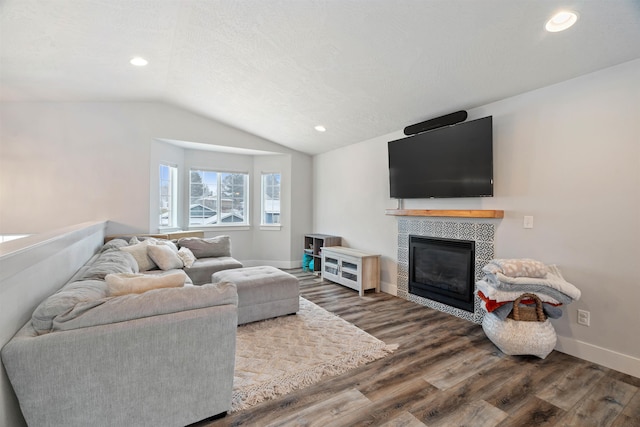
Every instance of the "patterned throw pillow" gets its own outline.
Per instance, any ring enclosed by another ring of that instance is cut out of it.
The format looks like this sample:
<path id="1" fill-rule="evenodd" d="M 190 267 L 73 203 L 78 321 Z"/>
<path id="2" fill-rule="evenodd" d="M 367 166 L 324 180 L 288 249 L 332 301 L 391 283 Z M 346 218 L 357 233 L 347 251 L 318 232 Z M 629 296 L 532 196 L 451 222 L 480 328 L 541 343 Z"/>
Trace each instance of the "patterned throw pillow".
<path id="1" fill-rule="evenodd" d="M 196 258 L 191 251 L 191 250 L 185 247 L 181 247 L 183 248 L 180 248 L 177 254 L 181 259 L 183 263 L 185 268 L 189 268 L 192 267 L 193 263 L 195 262 Z"/>

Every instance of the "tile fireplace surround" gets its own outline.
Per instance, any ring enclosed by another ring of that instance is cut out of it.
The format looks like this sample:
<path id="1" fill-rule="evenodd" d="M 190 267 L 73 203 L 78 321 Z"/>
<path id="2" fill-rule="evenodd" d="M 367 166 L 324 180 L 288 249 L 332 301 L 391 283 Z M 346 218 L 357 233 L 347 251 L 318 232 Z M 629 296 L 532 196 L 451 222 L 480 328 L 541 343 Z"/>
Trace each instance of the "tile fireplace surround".
<path id="1" fill-rule="evenodd" d="M 482 278 L 481 270 L 494 256 L 494 244 L 496 219 L 464 218 L 444 218 L 398 217 L 398 258 L 397 281 L 398 297 L 465 319 L 478 324 L 482 322 L 484 312 L 481 307 L 481 300 L 474 295 L 474 314 L 439 302 L 408 293 L 409 235 L 475 241 L 475 281 Z"/>

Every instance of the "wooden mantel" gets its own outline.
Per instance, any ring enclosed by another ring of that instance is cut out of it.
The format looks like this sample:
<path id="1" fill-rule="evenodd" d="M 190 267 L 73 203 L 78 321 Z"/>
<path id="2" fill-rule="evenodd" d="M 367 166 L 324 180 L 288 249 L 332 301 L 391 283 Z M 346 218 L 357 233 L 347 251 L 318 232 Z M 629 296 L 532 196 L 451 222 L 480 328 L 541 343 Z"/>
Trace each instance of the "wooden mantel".
<path id="1" fill-rule="evenodd" d="M 504 210 L 431 210 L 409 209 L 387 209 L 385 212 L 386 215 L 403 216 L 416 216 L 439 217 L 451 217 L 474 218 L 504 218 Z"/>

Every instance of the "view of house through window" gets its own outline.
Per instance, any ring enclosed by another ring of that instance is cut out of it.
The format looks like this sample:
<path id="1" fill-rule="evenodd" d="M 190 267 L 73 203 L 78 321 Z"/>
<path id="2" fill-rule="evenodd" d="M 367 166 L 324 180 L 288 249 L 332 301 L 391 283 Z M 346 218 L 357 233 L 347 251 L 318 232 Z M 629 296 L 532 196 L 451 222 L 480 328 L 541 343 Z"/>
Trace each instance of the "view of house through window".
<path id="1" fill-rule="evenodd" d="M 248 174 L 238 173 L 231 173 L 191 169 L 190 174 L 189 199 L 189 225 L 219 225 L 232 223 L 239 224 L 248 224 L 247 188 Z"/>
<path id="2" fill-rule="evenodd" d="M 159 227 L 177 227 L 177 167 L 160 163 L 159 186 L 160 193 L 159 204 Z"/>
<path id="3" fill-rule="evenodd" d="M 281 175 L 278 173 L 262 173 L 262 219 L 261 223 L 265 225 L 273 225 L 280 224 L 280 213 Z"/>

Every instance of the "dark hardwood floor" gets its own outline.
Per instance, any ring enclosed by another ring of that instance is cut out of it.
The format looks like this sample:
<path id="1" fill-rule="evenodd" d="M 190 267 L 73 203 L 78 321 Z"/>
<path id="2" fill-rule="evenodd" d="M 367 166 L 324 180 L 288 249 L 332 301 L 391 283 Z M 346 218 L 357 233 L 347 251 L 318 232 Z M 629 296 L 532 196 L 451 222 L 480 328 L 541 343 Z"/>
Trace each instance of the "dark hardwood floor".
<path id="1" fill-rule="evenodd" d="M 505 356 L 486 337 L 480 326 L 387 294 L 367 292 L 363 298 L 357 292 L 292 269 L 301 281 L 301 296 L 334 313 L 389 344 L 398 343 L 399 347 L 392 355 L 285 396 L 201 425 L 213 427 L 246 425 L 257 426 L 465 426 L 473 427 L 490 426 L 640 426 L 640 379 L 555 351 L 544 360 L 531 356 Z"/>

